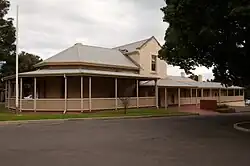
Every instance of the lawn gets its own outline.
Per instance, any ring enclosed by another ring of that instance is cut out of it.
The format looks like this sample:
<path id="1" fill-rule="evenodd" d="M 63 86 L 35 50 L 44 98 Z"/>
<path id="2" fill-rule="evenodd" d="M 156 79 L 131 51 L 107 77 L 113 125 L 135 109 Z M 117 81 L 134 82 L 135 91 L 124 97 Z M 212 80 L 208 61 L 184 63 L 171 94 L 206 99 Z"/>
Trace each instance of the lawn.
<path id="1" fill-rule="evenodd" d="M 156 117 L 175 116 L 190 115 L 190 113 L 186 113 L 175 111 L 171 111 L 163 109 L 131 109 L 127 111 L 127 115 L 126 113 L 125 115 L 123 110 L 117 111 L 102 111 L 94 113 L 70 114 L 71 113 L 65 114 L 43 114 L 35 113 L 19 114 L 17 115 L 13 113 L 7 112 L 9 111 L 5 109 L 3 105 L 0 105 L 0 121 L 6 121 L 27 120 L 32 120 L 53 119 L 59 119 L 84 118 L 88 118 L 109 117 L 121 117 L 125 116 L 126 117 L 145 116 L 145 117 L 150 116 Z"/>

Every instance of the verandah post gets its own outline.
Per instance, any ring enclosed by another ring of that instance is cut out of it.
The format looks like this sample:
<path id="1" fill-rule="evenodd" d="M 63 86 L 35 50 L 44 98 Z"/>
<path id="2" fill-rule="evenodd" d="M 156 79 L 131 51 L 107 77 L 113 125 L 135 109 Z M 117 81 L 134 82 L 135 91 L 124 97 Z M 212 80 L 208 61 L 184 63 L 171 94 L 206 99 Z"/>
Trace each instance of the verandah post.
<path id="1" fill-rule="evenodd" d="M 37 81 L 36 77 L 34 77 L 34 112 L 36 112 L 36 106 L 37 92 L 36 91 Z"/>
<path id="2" fill-rule="evenodd" d="M 63 111 L 64 115 L 67 111 L 67 77 L 68 76 L 64 75 L 64 83 L 65 87 L 64 92 L 64 113 Z"/>
<path id="3" fill-rule="evenodd" d="M 23 80 L 21 76 L 20 81 L 20 110 L 19 108 L 20 112 L 22 112 L 22 104 L 23 90 Z"/>
<path id="4" fill-rule="evenodd" d="M 8 98 L 8 85 L 6 80 L 5 82 L 5 108 L 7 106 Z"/>
<path id="5" fill-rule="evenodd" d="M 158 109 L 159 108 L 158 101 L 158 82 L 156 78 L 155 83 L 155 98 L 156 102 L 155 100 L 156 104 L 156 108 Z"/>
<path id="6" fill-rule="evenodd" d="M 180 102 L 181 92 L 179 87 L 178 90 L 178 106 L 180 109 L 181 103 Z"/>
<path id="7" fill-rule="evenodd" d="M 221 103 L 221 89 L 219 89 L 219 106 Z"/>
<path id="8" fill-rule="evenodd" d="M 81 94 L 80 93 L 81 101 L 81 111 L 82 113 L 84 108 L 83 103 L 83 76 L 81 76 L 81 84 L 80 88 L 81 88 L 80 92 Z"/>
<path id="9" fill-rule="evenodd" d="M 193 104 L 192 101 L 193 96 L 192 95 L 192 87 L 190 90 L 190 104 L 192 105 Z"/>
<path id="10" fill-rule="evenodd" d="M 198 105 L 198 89 L 196 89 L 196 108 Z"/>
<path id="11" fill-rule="evenodd" d="M 166 110 L 168 106 L 167 93 L 167 88 L 165 86 L 165 108 Z"/>
<path id="12" fill-rule="evenodd" d="M 92 109 L 92 91 L 91 93 L 92 87 L 91 88 L 92 83 L 92 79 L 93 78 L 89 77 L 89 110 L 91 113 Z"/>
<path id="13" fill-rule="evenodd" d="M 117 86 L 118 82 L 118 80 L 119 79 L 115 78 L 115 110 L 119 109 L 118 108 L 118 84 Z"/>
<path id="14" fill-rule="evenodd" d="M 11 92 L 11 83 L 9 79 L 8 84 L 8 108 L 10 108 L 10 104 Z"/>
<path id="15" fill-rule="evenodd" d="M 136 90 L 137 104 L 137 108 L 139 108 L 139 80 L 137 78 L 136 83 Z"/>

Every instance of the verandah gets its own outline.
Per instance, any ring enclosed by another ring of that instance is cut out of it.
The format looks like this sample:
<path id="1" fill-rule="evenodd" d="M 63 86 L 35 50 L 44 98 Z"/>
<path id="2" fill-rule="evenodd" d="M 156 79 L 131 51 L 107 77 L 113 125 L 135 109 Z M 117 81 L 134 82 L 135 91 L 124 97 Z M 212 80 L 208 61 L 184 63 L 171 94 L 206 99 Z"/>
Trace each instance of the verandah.
<path id="1" fill-rule="evenodd" d="M 153 107 L 157 107 L 158 99 L 157 100 L 158 92 L 157 85 L 156 83 L 154 94 L 148 94 L 146 95 L 140 91 L 139 84 L 140 79 L 122 78 L 101 77 L 83 76 L 65 76 L 49 77 L 36 77 L 20 78 L 19 105 L 19 111 L 61 111 L 65 113 L 68 111 L 82 111 L 80 112 L 98 110 L 123 108 L 123 104 L 120 99 L 124 97 L 129 97 L 129 108 Z M 14 97 L 15 91 L 14 85 L 16 83 L 12 80 L 8 80 L 5 85 L 6 87 L 6 108 L 15 109 L 15 101 Z M 24 88 L 25 82 L 29 82 L 29 85 L 33 85 L 28 90 Z M 33 97 L 26 98 L 27 95 L 31 95 Z"/>
<path id="2" fill-rule="evenodd" d="M 160 87 L 159 92 L 159 106 L 167 108 L 167 107 L 173 105 L 178 105 L 176 106 L 180 107 L 183 105 L 194 105 L 198 106 L 199 103 L 200 105 L 200 100 L 215 100 L 220 104 L 226 104 L 231 105 L 231 103 L 235 104 L 237 102 L 239 103 L 235 105 L 243 106 L 244 104 L 244 89 L 233 89 L 205 88 L 187 88 L 167 87 Z"/>

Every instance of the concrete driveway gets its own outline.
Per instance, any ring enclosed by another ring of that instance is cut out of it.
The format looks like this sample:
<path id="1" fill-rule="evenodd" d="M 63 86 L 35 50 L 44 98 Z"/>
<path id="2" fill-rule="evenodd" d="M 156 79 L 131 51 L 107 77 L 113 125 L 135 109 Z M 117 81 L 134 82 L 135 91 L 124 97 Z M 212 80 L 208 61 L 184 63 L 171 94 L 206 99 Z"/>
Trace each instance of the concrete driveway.
<path id="1" fill-rule="evenodd" d="M 180 166 L 249 166 L 250 160 L 250 134 L 237 131 L 232 128 L 234 123 L 246 119 L 250 120 L 250 116 L 233 115 L 233 116 L 184 117 L 178 117 L 154 119 L 120 120 L 97 120 L 75 121 L 69 121 L 61 123 L 51 123 L 29 124 L 0 126 L 0 163 L 4 166 L 81 166 L 90 166 L 94 165 L 111 166 L 153 166 L 157 165 Z"/>

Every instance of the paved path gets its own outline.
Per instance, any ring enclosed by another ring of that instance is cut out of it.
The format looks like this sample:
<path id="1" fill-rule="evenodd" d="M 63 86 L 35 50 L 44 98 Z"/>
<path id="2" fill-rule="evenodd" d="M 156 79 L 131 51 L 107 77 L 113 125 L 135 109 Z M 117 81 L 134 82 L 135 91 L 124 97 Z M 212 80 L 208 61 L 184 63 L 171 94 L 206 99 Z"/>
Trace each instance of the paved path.
<path id="1" fill-rule="evenodd" d="M 120 120 L 102 120 L 72 121 L 49 123 L 0 126 L 0 163 L 4 166 L 84 166 L 96 165 L 109 166 L 154 166 L 158 165 L 179 166 L 249 166 L 250 160 L 250 134 L 237 131 L 232 128 L 234 123 L 243 120 L 250 119 L 250 116 L 245 116 L 236 115 L 232 116 L 228 116 L 186 117 L 178 117 L 154 119 Z"/>
<path id="2" fill-rule="evenodd" d="M 220 113 L 214 111 L 204 110 L 198 108 L 192 107 L 184 107 L 179 110 L 183 112 L 194 113 L 198 113 L 200 115 L 219 115 Z"/>
<path id="3" fill-rule="evenodd" d="M 194 106 L 181 106 L 181 108 L 175 107 L 169 108 L 171 111 L 171 109 L 175 110 L 177 109 L 182 112 L 193 113 L 201 115 L 219 115 L 220 113 L 213 111 L 200 109 L 198 105 L 198 107 Z"/>

